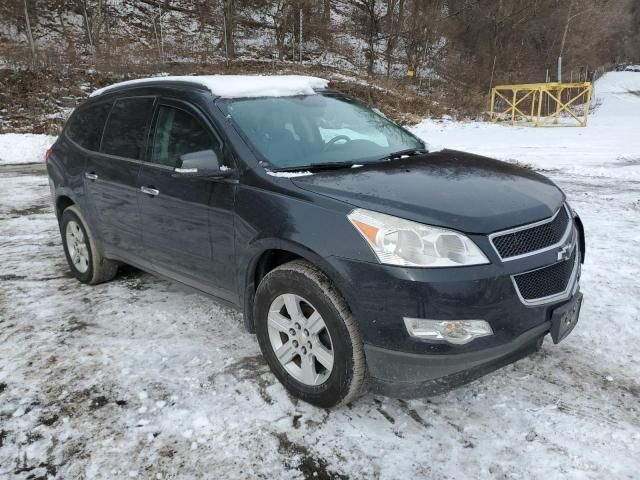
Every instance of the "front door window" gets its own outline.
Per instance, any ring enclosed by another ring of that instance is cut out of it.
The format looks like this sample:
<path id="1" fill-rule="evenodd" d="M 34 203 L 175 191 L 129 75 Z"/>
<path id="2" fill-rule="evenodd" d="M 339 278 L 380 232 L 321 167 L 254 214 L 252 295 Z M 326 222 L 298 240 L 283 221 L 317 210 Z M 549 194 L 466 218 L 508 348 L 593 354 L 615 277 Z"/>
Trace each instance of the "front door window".
<path id="1" fill-rule="evenodd" d="M 192 115 L 180 109 L 167 106 L 160 106 L 156 126 L 151 156 L 151 162 L 171 167 L 179 166 L 179 157 L 185 154 L 206 150 L 214 150 L 220 159 L 222 158 L 220 144 L 214 136 Z"/>

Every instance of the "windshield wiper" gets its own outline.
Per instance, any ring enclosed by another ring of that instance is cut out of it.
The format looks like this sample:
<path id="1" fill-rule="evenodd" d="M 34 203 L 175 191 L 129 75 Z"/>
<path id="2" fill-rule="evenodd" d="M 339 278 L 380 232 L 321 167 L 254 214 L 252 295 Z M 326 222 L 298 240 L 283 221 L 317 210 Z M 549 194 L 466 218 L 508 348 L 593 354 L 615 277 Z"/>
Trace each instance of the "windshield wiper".
<path id="1" fill-rule="evenodd" d="M 389 154 L 372 161 L 360 161 L 356 162 L 352 161 L 338 162 L 329 162 L 303 165 L 299 166 L 285 167 L 272 169 L 272 171 L 277 172 L 315 171 L 350 168 L 356 165 L 362 166 L 400 158 L 404 156 L 409 156 L 423 154 L 429 152 L 425 149 L 413 148 L 399 151 Z"/>
<path id="2" fill-rule="evenodd" d="M 277 172 L 285 172 L 306 171 L 310 171 L 329 170 L 336 169 L 349 168 L 359 163 L 348 161 L 346 162 L 331 162 L 311 164 L 291 167 L 287 167 L 272 169 L 272 171 Z"/>
<path id="3" fill-rule="evenodd" d="M 425 149 L 419 149 L 413 148 L 411 149 L 407 149 L 398 151 L 384 156 L 377 159 L 377 161 L 385 161 L 397 159 L 401 158 L 405 156 L 410 156 L 424 154 L 429 152 Z"/>

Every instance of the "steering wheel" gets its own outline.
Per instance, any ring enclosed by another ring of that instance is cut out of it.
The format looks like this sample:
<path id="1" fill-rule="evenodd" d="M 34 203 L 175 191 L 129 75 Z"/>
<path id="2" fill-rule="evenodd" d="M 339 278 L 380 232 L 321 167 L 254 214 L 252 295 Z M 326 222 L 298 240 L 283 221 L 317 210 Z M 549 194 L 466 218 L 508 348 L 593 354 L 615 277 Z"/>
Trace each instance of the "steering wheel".
<path id="1" fill-rule="evenodd" d="M 345 135 L 338 135 L 327 142 L 323 148 L 323 150 L 325 150 L 332 146 L 337 142 L 343 140 L 347 141 L 345 142 L 350 142 L 351 138 Z"/>

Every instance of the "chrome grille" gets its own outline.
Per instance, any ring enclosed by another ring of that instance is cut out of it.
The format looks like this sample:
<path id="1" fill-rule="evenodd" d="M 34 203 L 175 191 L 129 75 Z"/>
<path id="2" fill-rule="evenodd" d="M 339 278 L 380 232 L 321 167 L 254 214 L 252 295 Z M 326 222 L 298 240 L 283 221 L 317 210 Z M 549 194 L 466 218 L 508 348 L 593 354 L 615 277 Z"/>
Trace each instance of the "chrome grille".
<path id="1" fill-rule="evenodd" d="M 566 206 L 562 206 L 554 216 L 547 220 L 533 224 L 502 232 L 497 233 L 490 236 L 493 245 L 497 252 L 504 261 L 550 248 L 562 242 L 567 236 L 571 226 L 570 218 Z"/>
<path id="2" fill-rule="evenodd" d="M 573 250 L 571 257 L 567 260 L 534 270 L 513 276 L 514 283 L 522 300 L 526 303 L 540 303 L 545 300 L 549 300 L 554 297 L 564 294 L 572 285 L 579 260 L 579 250 L 576 245 Z"/>

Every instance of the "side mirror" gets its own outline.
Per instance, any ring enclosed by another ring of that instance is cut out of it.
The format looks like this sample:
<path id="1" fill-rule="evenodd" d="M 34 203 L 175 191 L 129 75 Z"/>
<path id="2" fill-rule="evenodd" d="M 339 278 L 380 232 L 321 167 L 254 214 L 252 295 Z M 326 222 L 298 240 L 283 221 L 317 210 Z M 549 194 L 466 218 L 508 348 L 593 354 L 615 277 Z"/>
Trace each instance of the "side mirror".
<path id="1" fill-rule="evenodd" d="M 177 178 L 202 177 L 219 178 L 228 176 L 233 171 L 227 167 L 221 166 L 217 154 L 212 150 L 203 150 L 182 155 L 179 159 L 178 166 L 175 167 L 173 176 Z"/>

